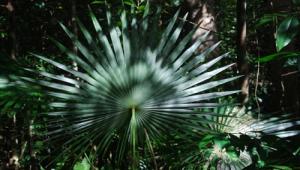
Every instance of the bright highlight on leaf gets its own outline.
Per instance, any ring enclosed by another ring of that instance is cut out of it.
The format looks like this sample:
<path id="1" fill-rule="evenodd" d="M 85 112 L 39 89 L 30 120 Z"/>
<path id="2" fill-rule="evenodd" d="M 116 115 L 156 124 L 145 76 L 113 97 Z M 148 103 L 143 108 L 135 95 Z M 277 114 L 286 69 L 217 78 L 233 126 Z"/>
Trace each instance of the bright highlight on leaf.
<path id="1" fill-rule="evenodd" d="M 297 18 L 298 17 L 289 17 L 282 21 L 278 28 L 276 35 L 276 45 L 277 51 L 279 51 L 281 50 L 291 42 L 294 37 L 298 34 L 300 22 L 299 21 Z"/>
<path id="2" fill-rule="evenodd" d="M 218 116 L 207 116 L 208 119 L 216 122 L 215 124 L 209 125 L 209 128 L 222 133 L 226 133 L 236 135 L 234 136 L 246 135 L 257 138 L 259 138 L 265 134 L 270 135 L 274 135 L 283 138 L 299 135 L 300 134 L 300 130 L 294 128 L 300 125 L 300 120 L 291 118 L 291 115 L 288 114 L 276 117 L 267 118 L 261 119 L 253 117 L 252 112 L 247 112 L 245 107 L 242 108 L 229 106 L 222 107 L 216 108 L 216 113 L 219 113 Z"/>
<path id="3" fill-rule="evenodd" d="M 73 170 L 90 170 L 90 165 L 87 159 L 88 158 L 84 158 L 81 162 L 78 162 L 74 165 Z"/>

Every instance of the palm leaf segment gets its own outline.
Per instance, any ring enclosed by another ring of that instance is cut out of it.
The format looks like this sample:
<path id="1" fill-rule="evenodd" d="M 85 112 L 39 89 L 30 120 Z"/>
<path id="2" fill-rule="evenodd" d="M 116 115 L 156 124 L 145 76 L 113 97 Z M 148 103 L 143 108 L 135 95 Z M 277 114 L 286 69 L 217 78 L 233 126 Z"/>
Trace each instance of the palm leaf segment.
<path id="1" fill-rule="evenodd" d="M 209 124 L 209 129 L 211 129 L 223 133 L 227 133 L 232 134 L 238 136 L 242 135 L 246 135 L 257 138 L 261 138 L 261 136 L 265 134 L 270 135 L 274 135 L 278 137 L 283 138 L 292 137 L 300 134 L 300 130 L 297 129 L 300 124 L 300 120 L 291 117 L 294 115 L 288 114 L 278 116 L 266 117 L 259 119 L 254 117 L 253 113 L 247 111 L 245 107 L 242 108 L 229 106 L 225 106 L 223 107 L 219 107 L 214 109 L 218 116 L 208 116 L 209 120 L 216 122 L 215 124 Z"/>
<path id="2" fill-rule="evenodd" d="M 150 21 L 146 13 L 140 25 L 134 17 L 129 23 L 124 12 L 121 17 L 122 27 L 113 26 L 109 12 L 107 15 L 109 30 L 107 36 L 92 11 L 90 16 L 98 36 L 94 37 L 79 21 L 78 24 L 87 42 L 88 46 L 77 40 L 71 32 L 62 24 L 62 27 L 81 53 L 80 57 L 73 53 L 60 43 L 56 42 L 57 46 L 79 65 L 81 71 L 76 71 L 65 65 L 39 55 L 34 55 L 41 59 L 72 75 L 72 78 L 45 72 L 39 72 L 46 79 L 37 81 L 41 85 L 47 87 L 49 95 L 56 97 L 52 105 L 57 110 L 46 114 L 54 119 L 48 119 L 51 140 L 65 140 L 65 150 L 85 152 L 83 147 L 93 143 L 97 146 L 97 151 L 102 152 L 115 138 L 119 139 L 118 149 L 122 154 L 129 142 L 132 147 L 134 153 L 137 145 L 141 141 L 146 132 L 151 139 L 168 133 L 171 128 L 179 128 L 183 125 L 190 125 L 189 120 L 193 118 L 195 108 L 212 107 L 217 104 L 204 102 L 208 100 L 236 93 L 239 91 L 216 92 L 204 93 L 204 91 L 239 78 L 235 77 L 203 83 L 231 66 L 229 65 L 210 71 L 206 71 L 213 65 L 226 56 L 226 54 L 216 58 L 205 64 L 200 64 L 206 55 L 216 48 L 217 44 L 207 49 L 203 53 L 195 55 L 195 51 L 204 40 L 208 33 L 191 44 L 191 40 L 195 29 L 186 35 L 179 42 L 179 37 L 183 28 L 184 21 L 177 22 L 179 12 L 172 18 L 163 34 L 157 40 L 153 35 L 161 35 L 156 32 L 158 25 Z M 36 80 L 29 78 L 23 78 L 29 81 L 37 82 Z M 76 135 L 70 138 L 71 133 Z"/>
<path id="3" fill-rule="evenodd" d="M 27 83 L 19 79 L 19 77 L 14 75 L 10 75 L 2 76 L 0 74 L 0 117 L 4 115 L 12 116 L 14 115 L 22 109 L 31 99 L 34 95 L 37 99 L 39 97 L 37 91 L 38 90 L 33 87 L 29 87 Z"/>
<path id="4" fill-rule="evenodd" d="M 235 145 L 230 142 L 234 139 L 236 141 L 241 140 L 240 145 L 242 142 L 246 142 L 246 146 L 251 143 L 251 138 L 261 139 L 265 135 L 274 135 L 280 138 L 284 138 L 296 136 L 300 133 L 299 129 L 300 121 L 297 119 L 293 119 L 291 115 L 284 115 L 275 117 L 259 119 L 255 118 L 251 112 L 247 112 L 245 107 L 240 108 L 235 106 L 223 106 L 214 108 L 214 112 L 219 114 L 216 116 L 212 116 L 208 115 L 207 118 L 216 123 L 207 124 L 208 128 L 212 130 L 216 131 L 221 134 L 216 136 L 209 135 L 202 139 L 199 145 L 200 149 L 204 154 L 204 158 L 208 158 L 206 164 L 206 168 L 211 167 L 216 167 L 222 169 L 242 169 L 254 163 L 251 157 L 255 154 L 250 154 L 251 149 L 241 148 L 238 152 Z M 242 136 L 240 135 L 249 136 L 249 140 L 243 141 L 238 137 Z M 236 138 L 230 139 L 228 138 L 231 137 L 225 134 L 230 134 L 236 136 Z M 206 147 L 211 146 L 213 147 Z"/>

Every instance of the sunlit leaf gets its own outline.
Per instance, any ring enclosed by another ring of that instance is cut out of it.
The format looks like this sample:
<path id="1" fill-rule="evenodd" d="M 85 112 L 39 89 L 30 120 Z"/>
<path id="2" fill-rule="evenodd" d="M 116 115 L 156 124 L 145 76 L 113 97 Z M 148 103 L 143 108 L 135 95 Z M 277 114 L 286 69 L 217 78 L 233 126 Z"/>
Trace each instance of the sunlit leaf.
<path id="1" fill-rule="evenodd" d="M 90 170 L 90 165 L 87 159 L 85 158 L 80 162 L 78 162 L 74 165 L 73 170 Z"/>
<path id="2" fill-rule="evenodd" d="M 289 17 L 287 18 L 281 22 L 278 28 L 276 35 L 276 45 L 277 51 L 279 51 L 281 50 L 291 42 L 293 38 L 297 35 L 299 31 L 299 27 L 300 23 L 298 19 L 295 17 Z"/>

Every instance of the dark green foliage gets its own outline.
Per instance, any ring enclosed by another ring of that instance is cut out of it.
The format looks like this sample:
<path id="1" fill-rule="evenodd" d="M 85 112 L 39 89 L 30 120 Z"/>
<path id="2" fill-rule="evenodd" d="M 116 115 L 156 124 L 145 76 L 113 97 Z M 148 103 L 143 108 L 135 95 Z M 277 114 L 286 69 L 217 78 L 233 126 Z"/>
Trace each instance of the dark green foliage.
<path id="1" fill-rule="evenodd" d="M 33 167 L 43 169 L 72 169 L 76 170 L 99 169 L 271 169 L 299 169 L 300 156 L 299 139 L 299 84 L 299 26 L 299 0 L 293 0 L 284 8 L 276 12 L 277 2 L 271 8 L 267 1 L 257 0 L 248 2 L 247 11 L 247 49 L 250 66 L 250 102 L 243 108 L 233 105 L 227 105 L 236 95 L 230 96 L 228 100 L 218 98 L 238 92 L 227 90 L 240 89 L 237 80 L 235 65 L 230 64 L 236 61 L 236 0 L 217 0 L 214 7 L 218 39 L 222 41 L 200 52 L 195 49 L 205 41 L 206 35 L 192 40 L 194 29 L 190 30 L 185 27 L 190 21 L 186 22 L 186 10 L 182 4 L 183 0 L 150 1 L 151 9 L 144 0 L 103 0 L 77 1 L 13 0 L 14 13 L 10 12 L 5 1 L 0 1 L 0 169 L 8 169 L 7 162 L 16 156 L 19 169 L 29 169 Z M 275 103 L 277 98 L 269 94 L 271 90 L 280 91 L 283 97 L 276 108 L 265 104 L 265 102 Z M 17 52 L 16 60 L 10 60 L 12 51 Z M 212 57 L 211 53 L 224 54 L 218 57 Z M 13 32 L 16 36 L 16 44 L 13 44 Z M 72 13 L 74 2 L 77 13 Z M 273 65 L 278 62 L 282 63 L 282 67 Z M 177 8 L 181 8 L 181 12 L 176 14 Z M 276 74 L 271 80 L 267 77 Z M 277 3 L 286 4 L 286 0 Z M 268 109 L 276 112 L 267 113 Z M 285 114 L 290 111 L 297 112 Z"/>

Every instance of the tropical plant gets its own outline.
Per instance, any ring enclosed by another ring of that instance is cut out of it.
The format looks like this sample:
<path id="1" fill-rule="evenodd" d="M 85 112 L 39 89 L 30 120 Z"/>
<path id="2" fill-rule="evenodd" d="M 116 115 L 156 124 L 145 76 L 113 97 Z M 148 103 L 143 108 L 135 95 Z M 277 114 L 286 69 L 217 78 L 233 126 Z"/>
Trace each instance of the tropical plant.
<path id="1" fill-rule="evenodd" d="M 213 88 L 241 77 L 239 76 L 207 82 L 213 77 L 232 66 L 232 64 L 210 71 L 207 70 L 227 55 L 223 55 L 204 64 L 200 64 L 208 54 L 217 47 L 217 44 L 207 49 L 202 53 L 198 54 L 197 49 L 209 33 L 202 36 L 191 44 L 192 37 L 196 29 L 185 35 L 181 34 L 185 20 L 178 21 L 179 10 L 173 17 L 161 35 L 157 18 L 152 20 L 148 17 L 149 11 L 148 5 L 140 23 L 134 16 L 129 22 L 125 12 L 121 16 L 122 27 L 114 26 L 110 12 L 106 12 L 109 30 L 104 30 L 95 16 L 91 11 L 90 14 L 97 36 L 87 30 L 85 26 L 78 20 L 78 25 L 87 42 L 84 43 L 78 40 L 65 26 L 60 24 L 79 51 L 79 56 L 54 39 L 53 42 L 74 62 L 78 63 L 79 69 L 75 70 L 66 65 L 57 62 L 41 55 L 33 54 L 35 56 L 49 63 L 68 74 L 69 76 L 42 71 L 38 71 L 39 76 L 27 76 L 21 77 L 24 81 L 39 85 L 45 89 L 47 95 L 54 97 L 51 105 L 53 111 L 44 113 L 48 134 L 48 140 L 61 146 L 55 149 L 59 154 L 58 158 L 62 156 L 66 159 L 75 154 L 77 159 L 86 152 L 92 150 L 101 155 L 108 154 L 116 160 L 121 161 L 126 153 L 132 153 L 127 158 L 131 161 L 132 167 L 137 167 L 139 154 L 145 142 L 151 143 L 151 139 L 161 139 L 175 130 L 183 131 L 195 128 L 203 130 L 200 126 L 193 126 L 193 122 L 202 122 L 202 116 L 209 113 L 199 113 L 195 111 L 200 108 L 213 107 L 219 105 L 215 102 L 207 102 L 209 100 L 237 93 L 237 91 L 210 92 Z M 25 69 L 34 75 L 37 70 Z M 114 147 L 112 151 L 108 151 L 108 147 Z M 179 41 L 180 35 L 184 38 Z"/>
<path id="2" fill-rule="evenodd" d="M 18 167 L 20 166 L 25 167 L 29 166 L 30 162 L 33 157 L 32 154 L 33 152 L 38 153 L 38 145 L 32 144 L 32 139 L 34 135 L 34 130 L 32 129 L 34 121 L 43 107 L 46 108 L 46 104 L 42 94 L 36 86 L 30 85 L 24 81 L 21 80 L 22 70 L 16 68 L 20 68 L 18 63 L 6 61 L 8 65 L 1 65 L 0 67 L 3 72 L 0 75 L 0 130 L 2 133 L 0 139 L 0 158 L 0 169 L 2 168 L 6 169 L 10 166 L 14 166 Z M 11 163 L 9 165 L 5 163 L 8 159 Z M 7 155 L 8 152 L 11 152 L 11 155 Z M 16 160 L 13 163 L 12 160 Z"/>
<path id="3" fill-rule="evenodd" d="M 243 169 L 248 167 L 257 168 L 262 168 L 271 167 L 275 165 L 284 165 L 288 162 L 289 165 L 291 161 L 299 159 L 293 153 L 293 146 L 285 147 L 289 145 L 290 141 L 283 138 L 289 138 L 297 136 L 300 132 L 299 129 L 300 121 L 296 119 L 293 119 L 291 114 L 287 114 L 282 116 L 257 118 L 253 113 L 243 108 L 232 105 L 219 107 L 215 108 L 212 111 L 219 114 L 216 116 L 206 116 L 207 119 L 216 123 L 207 124 L 209 129 L 213 130 L 215 133 L 204 134 L 202 137 L 197 137 L 200 141 L 198 145 L 198 151 L 187 154 L 185 164 L 189 165 L 191 162 L 200 161 L 206 163 L 197 165 L 197 168 L 202 167 L 205 169 L 209 169 L 213 168 L 218 169 Z M 186 142 L 183 147 L 187 148 L 186 145 L 191 145 Z M 287 157 L 291 160 L 284 160 L 284 157 Z M 193 136 L 194 141 L 198 139 Z M 196 146 L 194 146 L 195 151 Z"/>
<path id="4" fill-rule="evenodd" d="M 283 138 L 298 135 L 300 131 L 294 128 L 299 125 L 300 121 L 296 119 L 293 119 L 291 114 L 285 114 L 287 115 L 269 117 L 265 115 L 259 115 L 255 114 L 250 111 L 247 111 L 245 107 L 240 108 L 236 106 L 227 106 L 223 107 L 219 107 L 213 110 L 219 115 L 214 117 L 209 116 L 208 119 L 215 121 L 218 124 L 210 125 L 210 129 L 223 133 L 229 133 L 238 136 L 242 134 L 259 138 L 264 134 L 274 135 Z M 294 129 L 288 129 L 292 127 Z"/>
<path id="5" fill-rule="evenodd" d="M 272 54 L 264 56 L 257 60 L 263 63 L 266 62 L 269 62 L 276 59 L 283 58 L 299 58 L 299 52 L 297 51 L 284 51 L 284 48 L 294 41 L 299 33 L 299 28 L 300 24 L 299 17 L 298 18 L 299 13 L 297 12 L 293 12 L 295 13 L 282 13 L 266 14 L 258 20 L 257 27 L 263 26 L 271 23 L 275 23 L 277 28 L 275 39 L 277 40 L 275 42 L 277 53 Z M 299 2 L 297 1 L 292 1 L 296 8 L 299 4 Z M 278 23 L 278 20 L 282 20 L 282 21 Z"/>
<path id="6" fill-rule="evenodd" d="M 235 169 L 243 169 L 252 164 L 252 160 L 251 155 L 250 155 L 248 150 L 244 148 L 238 148 L 238 147 L 230 137 L 230 135 L 222 134 L 217 134 L 213 135 L 206 135 L 200 140 L 199 145 L 199 149 L 202 156 L 206 161 L 205 165 L 202 167 L 205 169 L 209 169 L 213 168 L 220 169 L 228 169 L 226 168 Z"/>

